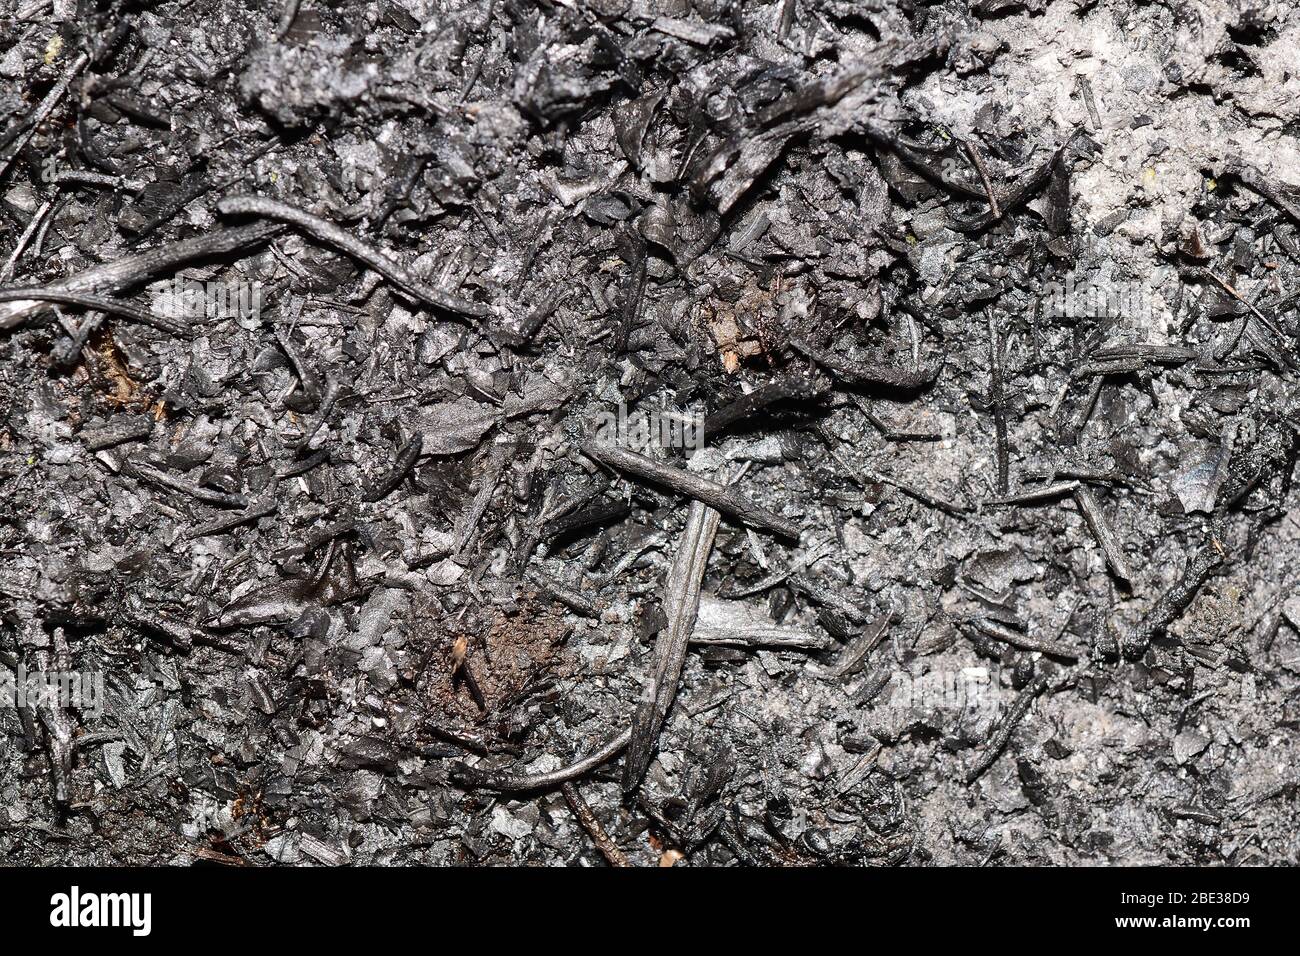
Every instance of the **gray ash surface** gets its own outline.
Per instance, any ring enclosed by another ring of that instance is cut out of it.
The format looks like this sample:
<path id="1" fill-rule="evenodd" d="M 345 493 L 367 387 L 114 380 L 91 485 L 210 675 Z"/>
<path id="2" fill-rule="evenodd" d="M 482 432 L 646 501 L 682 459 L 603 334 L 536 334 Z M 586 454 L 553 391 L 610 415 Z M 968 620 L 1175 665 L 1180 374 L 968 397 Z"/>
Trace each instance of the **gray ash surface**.
<path id="1" fill-rule="evenodd" d="M 286 4 L 8 0 L 0 45 L 0 288 L 0 340 L 0 660 L 12 703 L 0 710 L 0 857 L 11 863 L 774 865 L 1297 864 L 1300 525 L 1294 520 L 1300 267 L 1300 10 L 1281 2 L 689 0 L 315 0 Z M 59 672 L 87 677 L 73 698 L 24 699 L 12 677 Z"/>

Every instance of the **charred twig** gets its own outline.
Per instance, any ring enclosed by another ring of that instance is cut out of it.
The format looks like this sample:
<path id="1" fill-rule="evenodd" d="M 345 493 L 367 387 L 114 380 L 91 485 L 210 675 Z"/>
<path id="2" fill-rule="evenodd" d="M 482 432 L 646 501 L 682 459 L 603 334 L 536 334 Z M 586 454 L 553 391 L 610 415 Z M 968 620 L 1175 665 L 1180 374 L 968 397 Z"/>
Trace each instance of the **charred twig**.
<path id="1" fill-rule="evenodd" d="M 63 314 L 62 310 L 55 306 L 54 311 L 60 325 L 69 336 L 68 340 L 59 347 L 55 353 L 57 362 L 65 365 L 74 363 L 78 355 L 84 354 L 91 336 L 99 330 L 106 316 L 102 311 L 90 311 L 79 325 Z"/>
<path id="2" fill-rule="evenodd" d="M 943 153 L 947 147 L 934 148 L 900 135 L 887 133 L 881 129 L 868 127 L 867 133 L 876 145 L 888 149 L 908 166 L 933 184 L 943 188 L 950 192 L 975 199 L 988 199 L 987 194 L 979 187 L 969 185 L 957 177 L 950 175 L 924 159 L 922 154 L 933 156 Z"/>
<path id="3" fill-rule="evenodd" d="M 1131 587 L 1133 575 L 1120 545 L 1090 489 L 1083 485 L 1077 485 L 1073 490 L 1074 499 L 1079 510 L 1105 554 L 1108 565 L 1126 587 Z"/>
<path id="4" fill-rule="evenodd" d="M 45 728 L 53 780 L 55 802 L 65 808 L 71 801 L 69 788 L 72 768 L 73 740 L 73 727 L 66 711 L 53 686 L 46 686 L 36 707 L 37 714 Z M 70 672 L 72 667 L 70 650 L 62 627 L 55 627 L 51 638 L 54 650 L 52 655 L 43 650 L 37 650 L 37 663 L 47 680 L 50 676 L 52 660 L 54 670 L 65 673 Z"/>
<path id="5" fill-rule="evenodd" d="M 1085 105 L 1092 120 L 1094 125 L 1094 129 L 1098 131 L 1102 130 L 1102 121 L 1095 102 L 1092 86 L 1086 76 L 1079 76 L 1079 87 L 1082 93 Z"/>
<path id="6" fill-rule="evenodd" d="M 845 470 L 848 476 L 859 485 L 864 486 L 869 482 L 891 486 L 926 505 L 957 517 L 964 517 L 973 510 L 969 505 L 954 503 L 937 498 L 920 489 L 894 478 L 851 464 L 837 450 L 838 441 L 825 428 L 818 426 L 815 431 L 825 444 L 829 453 Z"/>
<path id="7" fill-rule="evenodd" d="M 74 752 L 85 748 L 89 748 L 112 742 L 123 740 L 125 736 L 122 732 L 114 730 L 102 731 L 87 733 L 74 738 L 72 742 L 72 748 Z"/>
<path id="8" fill-rule="evenodd" d="M 1298 224 L 1300 224 L 1300 207 L 1286 196 L 1279 188 L 1274 185 L 1258 170 L 1250 166 L 1240 165 L 1235 170 L 1237 177 L 1248 187 L 1268 200 Z"/>
<path id="9" fill-rule="evenodd" d="M 485 730 L 477 728 L 465 728 L 448 726 L 432 721 L 426 721 L 425 725 L 432 735 L 453 744 L 463 750 L 483 756 L 487 756 L 497 753 L 506 753 L 517 756 L 520 751 L 518 746 L 509 742 L 499 743 Z"/>
<path id="10" fill-rule="evenodd" d="M 110 421 L 108 425 L 101 428 L 82 430 L 79 437 L 89 451 L 99 451 L 147 438 L 152 434 L 155 424 L 153 417 L 146 415 L 119 416 Z"/>
<path id="11" fill-rule="evenodd" d="M 178 492 L 205 503 L 228 508 L 247 508 L 249 503 L 246 496 L 238 493 L 232 494 L 204 487 L 141 462 L 129 463 L 124 470 L 129 475 L 166 489 Z"/>
<path id="12" fill-rule="evenodd" d="M 795 0 L 782 0 L 778 22 L 778 35 L 780 39 L 786 39 L 790 34 L 793 24 L 795 16 Z"/>
<path id="13" fill-rule="evenodd" d="M 985 213 L 970 220 L 964 219 L 950 213 L 954 228 L 965 233 L 978 233 L 1000 221 L 1004 216 L 1016 210 L 1026 202 L 1050 180 L 1056 165 L 1060 162 L 1073 139 L 1072 135 L 1042 166 L 1013 186 L 1011 190 L 999 200 L 999 212 L 995 216 L 992 207 Z"/>
<path id="14" fill-rule="evenodd" d="M 592 809 L 583 798 L 575 785 L 569 781 L 561 784 L 561 791 L 575 816 L 610 865 L 617 867 L 630 867 L 628 859 L 613 842 L 600 823 Z"/>
<path id="15" fill-rule="evenodd" d="M 583 454 L 610 467 L 629 473 L 661 485 L 725 513 L 748 525 L 767 529 L 785 537 L 797 540 L 800 534 L 798 525 L 755 504 L 732 489 L 684 470 L 665 465 L 621 447 L 587 442 L 580 447 Z"/>
<path id="16" fill-rule="evenodd" d="M 4 176 L 13 160 L 21 150 L 37 127 L 46 119 L 66 93 L 72 80 L 83 70 L 90 60 L 90 56 L 84 52 L 70 66 L 65 74 L 51 89 L 31 113 L 12 127 L 4 134 L 3 143 L 8 147 L 0 158 L 0 179 Z"/>
<path id="17" fill-rule="evenodd" d="M 1130 359 L 1136 359 L 1145 363 L 1166 364 L 1180 364 L 1198 359 L 1199 355 L 1195 350 L 1185 346 L 1167 345 L 1148 343 L 1128 343 L 1094 349 L 1088 356 L 1090 361 L 1104 361 Z"/>
<path id="18" fill-rule="evenodd" d="M 869 751 L 861 756 L 848 771 L 842 774 L 836 782 L 835 790 L 836 796 L 841 796 L 852 790 L 864 779 L 883 751 L 883 745 L 877 742 Z"/>
<path id="19" fill-rule="evenodd" d="M 466 786 L 505 792 L 519 792 L 552 790 L 566 782 L 579 778 L 594 769 L 613 759 L 629 745 L 633 731 L 629 728 L 587 755 L 566 766 L 553 771 L 529 775 L 512 774 L 462 766 L 455 770 L 453 777 Z"/>
<path id="20" fill-rule="evenodd" d="M 896 428 L 876 415 L 870 404 L 860 396 L 854 395 L 854 399 L 870 424 L 878 430 L 886 440 L 904 442 L 910 441 L 919 442 L 931 442 L 940 441 L 943 436 L 935 432 L 910 431 Z"/>
<path id="21" fill-rule="evenodd" d="M 480 480 L 478 489 L 473 498 L 457 520 L 455 531 L 454 554 L 461 559 L 465 556 L 474 540 L 481 520 L 489 504 L 504 471 L 515 454 L 515 444 L 505 441 L 499 441 L 488 450 L 486 464 Z"/>
<path id="22" fill-rule="evenodd" d="M 571 290 L 567 289 L 558 289 L 551 292 L 541 304 L 526 318 L 522 321 L 517 329 L 504 329 L 500 334 L 502 339 L 516 349 L 528 343 L 546 323 L 557 307 L 567 298 Z"/>
<path id="23" fill-rule="evenodd" d="M 1170 816 L 1174 819 L 1188 819 L 1207 826 L 1217 826 L 1223 824 L 1223 819 L 1219 814 L 1191 805 L 1183 804 L 1172 807 L 1168 810 Z"/>
<path id="24" fill-rule="evenodd" d="M 541 587 L 544 592 L 575 612 L 591 618 L 598 618 L 599 610 L 595 604 L 580 594 L 564 587 L 534 567 L 528 573 L 528 578 Z"/>
<path id="25" fill-rule="evenodd" d="M 1070 444 L 1074 444 L 1090 418 L 1100 396 L 1103 384 L 1103 376 L 1095 377 L 1084 401 L 1076 411 L 1062 426 L 1062 439 Z"/>
<path id="26" fill-rule="evenodd" d="M 287 466 L 276 472 L 276 477 L 282 479 L 295 477 L 306 473 L 331 459 L 332 450 L 328 447 L 323 447 L 302 461 Z"/>
<path id="27" fill-rule="evenodd" d="M 983 504 L 987 507 L 992 507 L 1035 503 L 1071 493 L 1081 485 L 1076 479 L 1063 482 L 1050 484 L 1036 488 L 1026 489 L 1010 495 L 985 500 Z"/>
<path id="28" fill-rule="evenodd" d="M 179 651 L 186 652 L 190 651 L 194 645 L 209 636 L 202 630 L 180 621 L 176 621 L 156 612 L 145 613 L 129 611 L 123 615 L 123 622 L 150 637 L 161 638 L 164 643 Z"/>
<path id="29" fill-rule="evenodd" d="M 691 634 L 689 641 L 690 645 L 745 647 L 821 651 L 827 650 L 831 643 L 826 636 L 788 627 L 746 627 L 742 628 L 712 627 L 708 628 L 696 628 Z"/>
<path id="30" fill-rule="evenodd" d="M 874 482 L 891 486 L 925 505 L 958 517 L 965 517 L 973 510 L 970 506 L 937 498 L 922 490 L 900 480 L 866 469 L 859 469 L 854 476 L 859 482 Z"/>
<path id="31" fill-rule="evenodd" d="M 110 93 L 104 98 L 113 108 L 143 124 L 165 130 L 170 128 L 170 122 L 167 116 L 153 110 L 145 103 L 132 96 L 118 93 Z"/>
<path id="32" fill-rule="evenodd" d="M 313 369 L 305 360 L 300 350 L 292 340 L 292 325 L 286 332 L 276 328 L 275 336 L 277 340 L 292 366 L 300 384 L 304 397 L 314 406 L 318 405 L 321 394 L 321 386 L 319 378 Z M 304 304 L 301 299 L 294 299 L 290 309 L 293 325 L 295 325 L 300 317 Z"/>
<path id="33" fill-rule="evenodd" d="M 223 215 L 247 215 L 273 219 L 288 223 L 317 239 L 336 248 L 367 266 L 419 301 L 438 309 L 463 316 L 478 319 L 493 315 L 490 308 L 432 288 L 386 256 L 356 239 L 339 227 L 323 219 L 284 203 L 263 197 L 246 195 L 223 198 L 217 205 Z"/>
<path id="34" fill-rule="evenodd" d="M 1245 305 L 1252 315 L 1259 319 L 1261 323 L 1280 339 L 1285 341 L 1283 334 L 1273 321 L 1246 299 L 1230 284 L 1206 268 L 1202 273 L 1209 278 L 1240 302 Z"/>
<path id="35" fill-rule="evenodd" d="M 50 763 L 54 786 L 54 799 L 59 806 L 66 807 L 70 802 L 70 782 L 72 767 L 72 726 L 67 714 L 57 701 L 52 700 L 37 707 L 37 713 L 46 730 L 46 741 L 50 754 Z"/>
<path id="36" fill-rule="evenodd" d="M 37 211 L 27 225 L 0 273 L 0 282 L 7 282 L 11 279 L 15 266 L 32 237 L 40 227 L 45 217 L 53 206 L 53 200 L 47 200 Z"/>
<path id="37" fill-rule="evenodd" d="M 1139 493 L 1148 494 L 1153 492 L 1148 484 L 1134 477 L 1126 475 L 1114 470 L 1103 470 L 1074 466 L 1058 466 L 1054 467 L 1037 467 L 1028 469 L 1026 473 L 1038 480 L 1053 482 L 1059 479 L 1064 479 L 1063 485 L 1073 481 L 1094 485 L 1128 488 Z"/>
<path id="38" fill-rule="evenodd" d="M 66 183 L 89 186 L 97 188 L 135 190 L 143 189 L 144 183 L 140 181 L 127 179 L 123 176 L 98 173 L 88 170 L 77 169 L 59 171 L 54 180 L 61 185 Z"/>
<path id="39" fill-rule="evenodd" d="M 246 254 L 259 243 L 282 230 L 282 225 L 259 223 L 195 237 L 89 268 L 73 276 L 53 283 L 43 289 L 42 294 L 47 296 L 57 292 L 101 294 L 118 292 L 173 269 L 184 262 L 237 252 Z M 0 310 L 0 329 L 15 327 L 26 319 L 51 309 L 50 303 L 37 300 L 22 300 L 4 303 Z"/>
<path id="40" fill-rule="evenodd" d="M 298 14 L 301 0 L 285 0 L 279 19 L 275 36 L 277 40 L 282 40 L 289 32 Z"/>
<path id="41" fill-rule="evenodd" d="M 1235 801 L 1235 805 L 1231 815 L 1233 819 L 1239 819 L 1251 809 L 1263 803 L 1284 795 L 1293 794 L 1300 790 L 1300 777 L 1293 778 L 1254 793 L 1244 794 Z"/>
<path id="42" fill-rule="evenodd" d="M 790 576 L 789 584 L 792 589 L 817 604 L 837 611 L 854 623 L 861 623 L 865 618 L 864 612 L 852 602 L 829 589 L 816 583 L 807 574 L 795 573 Z"/>
<path id="43" fill-rule="evenodd" d="M 1055 640 L 1044 638 L 1039 638 L 1017 631 L 989 618 L 975 618 L 968 623 L 987 636 L 1026 650 L 1037 651 L 1047 655 L 1069 661 L 1079 660 L 1081 653 L 1074 648 Z"/>
<path id="44" fill-rule="evenodd" d="M 24 7 L 18 9 L 15 15 L 15 19 L 20 22 L 33 18 L 36 14 L 41 12 L 45 7 L 50 6 L 53 0 L 33 0 Z"/>
<path id="45" fill-rule="evenodd" d="M 1082 364 L 1074 369 L 1071 373 L 1071 378 L 1078 379 L 1118 375 L 1125 375 L 1143 371 L 1147 368 L 1147 363 L 1138 358 L 1126 358 L 1107 361 L 1090 361 Z"/>
<path id="46" fill-rule="evenodd" d="M 990 403 L 994 416 L 995 430 L 997 489 L 1000 495 L 1006 495 L 1009 490 L 1009 476 L 1008 439 L 1003 390 L 1002 348 L 991 310 L 986 312 L 990 342 Z"/>
<path id="47" fill-rule="evenodd" d="M 829 371 L 839 380 L 860 385 L 881 385 L 901 389 L 914 389 L 926 386 L 934 382 L 943 367 L 943 360 L 909 369 L 875 363 L 849 364 L 830 352 L 815 346 L 801 337 L 791 336 L 789 340 L 790 346 Z"/>
<path id="48" fill-rule="evenodd" d="M 976 763 L 966 774 L 965 783 L 969 785 L 979 778 L 994 762 L 1005 747 L 1016 727 L 1026 714 L 1035 699 L 1047 687 L 1047 678 L 1040 676 L 1022 689 L 998 727 L 991 735 Z"/>
<path id="49" fill-rule="evenodd" d="M 688 643 L 698 611 L 701 585 L 720 519 L 720 512 L 696 500 L 691 506 L 675 560 L 666 581 L 666 601 L 667 623 L 657 636 L 654 647 L 652 675 L 633 717 L 631 742 L 624 768 L 622 785 L 625 793 L 635 790 L 640 784 L 649 766 L 661 727 L 676 695 L 685 661 Z"/>
<path id="50" fill-rule="evenodd" d="M 989 213 L 996 220 L 1001 218 L 1001 212 L 996 194 L 993 189 L 985 164 L 976 149 L 967 141 L 963 139 L 956 140 L 967 154 L 977 171 L 989 203 Z"/>
<path id="51" fill-rule="evenodd" d="M 274 513 L 279 505 L 272 499 L 252 505 L 244 512 L 220 519 L 196 529 L 188 534 L 191 539 L 219 534 L 231 529 Z"/>
<path id="52" fill-rule="evenodd" d="M 138 308 L 128 303 L 103 296 L 54 288 L 34 288 L 0 289 L 0 303 L 37 301 L 70 305 L 109 313 L 131 319 L 140 323 L 150 325 L 168 333 L 183 336 L 190 334 L 189 327 L 171 318 Z"/>

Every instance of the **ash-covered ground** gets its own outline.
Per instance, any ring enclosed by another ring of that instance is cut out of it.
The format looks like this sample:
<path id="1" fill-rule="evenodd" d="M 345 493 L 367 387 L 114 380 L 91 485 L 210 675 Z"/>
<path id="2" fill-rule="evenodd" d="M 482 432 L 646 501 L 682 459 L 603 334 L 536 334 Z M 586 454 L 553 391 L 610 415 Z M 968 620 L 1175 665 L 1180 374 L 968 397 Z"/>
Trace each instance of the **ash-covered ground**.
<path id="1" fill-rule="evenodd" d="M 304 0 L 300 3 L 9 1 L 0 42 L 0 680 L 0 856 L 12 863 L 787 865 L 1297 864 L 1300 525 L 1294 519 L 1300 268 L 1300 10 L 1284 2 L 705 0 Z"/>

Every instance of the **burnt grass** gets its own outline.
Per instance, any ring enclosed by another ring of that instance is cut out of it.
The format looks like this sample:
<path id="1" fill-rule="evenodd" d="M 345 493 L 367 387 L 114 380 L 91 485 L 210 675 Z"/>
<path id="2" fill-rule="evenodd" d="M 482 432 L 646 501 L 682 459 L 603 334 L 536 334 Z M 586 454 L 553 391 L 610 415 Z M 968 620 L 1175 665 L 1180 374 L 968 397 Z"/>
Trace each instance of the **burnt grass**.
<path id="1" fill-rule="evenodd" d="M 1295 521 L 1300 254 L 1299 80 L 1292 73 L 1300 15 L 1285 4 L 654 0 L 307 0 L 303 3 L 8 1 L 0 58 L 0 672 L 99 675 L 98 699 L 10 700 L 0 713 L 0 857 L 12 863 L 839 865 L 1279 864 L 1300 862 L 1296 807 L 1300 664 L 1300 525 Z M 683 418 L 704 430 L 634 430 Z"/>

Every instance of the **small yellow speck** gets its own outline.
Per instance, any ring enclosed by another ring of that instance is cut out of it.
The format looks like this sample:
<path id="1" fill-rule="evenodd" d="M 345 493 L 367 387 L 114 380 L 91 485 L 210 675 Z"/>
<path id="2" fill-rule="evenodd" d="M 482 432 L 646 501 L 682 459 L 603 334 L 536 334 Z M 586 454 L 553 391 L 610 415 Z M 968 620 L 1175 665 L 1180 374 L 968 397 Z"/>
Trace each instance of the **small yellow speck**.
<path id="1" fill-rule="evenodd" d="M 49 41 L 46 48 L 44 56 L 44 61 L 47 66 L 51 64 L 61 53 L 63 46 L 63 38 L 56 33 Z"/>
<path id="2" fill-rule="evenodd" d="M 278 180 L 278 171 L 270 171 L 270 179 L 272 183 L 276 183 Z"/>
<path id="3" fill-rule="evenodd" d="M 1154 183 L 1156 176 L 1156 172 L 1154 168 L 1150 167 L 1143 168 L 1143 178 L 1146 183 Z"/>
<path id="4" fill-rule="evenodd" d="M 1207 191 L 1214 191 L 1217 187 L 1217 179 L 1211 178 L 1206 180 L 1206 185 Z"/>

